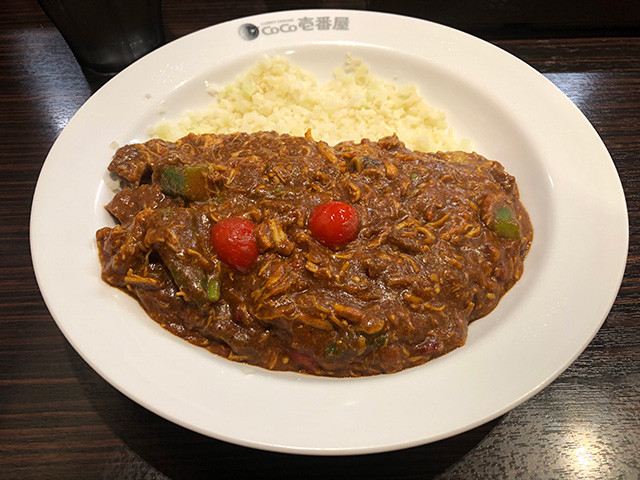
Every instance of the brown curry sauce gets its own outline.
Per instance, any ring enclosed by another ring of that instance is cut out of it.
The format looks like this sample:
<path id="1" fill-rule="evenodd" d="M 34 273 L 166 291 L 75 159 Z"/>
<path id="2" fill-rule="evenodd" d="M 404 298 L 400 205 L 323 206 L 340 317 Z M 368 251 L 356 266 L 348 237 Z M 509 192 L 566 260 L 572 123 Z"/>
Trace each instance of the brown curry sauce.
<path id="1" fill-rule="evenodd" d="M 106 208 L 120 223 L 96 232 L 103 280 L 135 297 L 150 316 L 170 332 L 226 358 L 274 370 L 287 370 L 327 376 L 360 376 L 395 372 L 427 362 L 464 344 L 469 322 L 488 314 L 521 276 L 533 235 L 532 225 L 519 197 L 516 182 L 499 164 L 474 153 L 452 152 L 423 153 L 410 151 L 394 136 L 359 143 L 345 142 L 333 147 L 309 138 L 261 132 L 220 135 L 189 135 L 174 143 L 155 139 L 142 144 L 126 145 L 117 151 L 108 170 L 120 176 L 125 185 Z M 241 274 L 219 260 L 209 241 L 212 225 L 231 216 L 253 221 L 259 255 L 248 272 Z M 356 238 L 337 250 L 318 243 L 309 230 L 308 217 L 317 205 L 338 199 L 355 207 L 360 225 Z"/>

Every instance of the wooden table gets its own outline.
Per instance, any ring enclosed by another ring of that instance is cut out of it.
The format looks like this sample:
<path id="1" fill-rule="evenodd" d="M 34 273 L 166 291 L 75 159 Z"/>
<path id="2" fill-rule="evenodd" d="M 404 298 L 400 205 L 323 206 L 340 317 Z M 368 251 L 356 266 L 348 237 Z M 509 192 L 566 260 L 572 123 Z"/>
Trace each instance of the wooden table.
<path id="1" fill-rule="evenodd" d="M 131 479 L 254 478 L 392 478 L 415 479 L 525 478 L 548 479 L 598 478 L 640 479 L 640 263 L 638 219 L 640 196 L 640 37 L 607 33 L 571 35 L 497 35 L 488 39 L 541 71 L 578 105 L 600 134 L 614 159 L 626 193 L 630 220 L 630 248 L 626 273 L 617 299 L 600 332 L 571 367 L 538 395 L 496 420 L 461 435 L 421 447 L 377 455 L 328 458 L 276 454 L 244 448 L 207 438 L 167 422 L 129 400 L 99 377 L 67 343 L 48 312 L 36 284 L 29 252 L 29 213 L 34 186 L 48 150 L 74 113 L 104 80 L 85 77 L 57 31 L 33 0 L 4 0 L 0 12 L 0 479 Z M 164 2 L 165 31 L 168 40 L 233 17 L 279 9 L 313 6 L 367 8 L 365 2 L 254 2 Z"/>

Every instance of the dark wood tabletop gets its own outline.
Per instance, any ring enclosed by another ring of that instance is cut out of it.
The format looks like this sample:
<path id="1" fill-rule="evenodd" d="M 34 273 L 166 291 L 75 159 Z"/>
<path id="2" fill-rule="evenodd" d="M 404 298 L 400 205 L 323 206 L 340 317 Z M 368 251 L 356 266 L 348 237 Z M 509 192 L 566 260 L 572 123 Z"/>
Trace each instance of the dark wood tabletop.
<path id="1" fill-rule="evenodd" d="M 640 228 L 640 41 L 637 2 L 621 2 L 630 14 L 604 15 L 597 26 L 583 12 L 564 23 L 551 22 L 549 15 L 528 22 L 512 18 L 514 11 L 502 12 L 491 21 L 474 22 L 454 8 L 433 8 L 434 20 L 474 33 L 524 60 L 551 80 L 582 110 L 604 141 L 617 167 L 626 195 L 630 224 L 630 241 L 627 267 L 619 294 L 599 333 L 574 363 L 546 389 L 508 413 L 471 431 L 428 445 L 382 454 L 339 457 L 313 457 L 271 453 L 233 445 L 199 435 L 162 419 L 125 397 L 94 372 L 65 340 L 48 311 L 36 283 L 29 250 L 29 222 L 31 202 L 39 171 L 52 144 L 81 105 L 105 82 L 105 78 L 83 73 L 60 35 L 34 0 L 4 0 L 0 5 L 0 479 L 94 479 L 296 478 L 509 479 L 640 479 Z M 329 7 L 384 10 L 385 2 L 344 1 L 305 2 L 254 0 L 243 2 L 219 1 L 167 2 L 163 2 L 165 37 L 169 41 L 209 25 L 250 14 L 294 8 Z M 430 18 L 428 11 L 403 9 L 394 4 L 397 12 Z M 489 10 L 510 2 L 486 2 Z M 586 7 L 617 2 L 583 2 Z"/>

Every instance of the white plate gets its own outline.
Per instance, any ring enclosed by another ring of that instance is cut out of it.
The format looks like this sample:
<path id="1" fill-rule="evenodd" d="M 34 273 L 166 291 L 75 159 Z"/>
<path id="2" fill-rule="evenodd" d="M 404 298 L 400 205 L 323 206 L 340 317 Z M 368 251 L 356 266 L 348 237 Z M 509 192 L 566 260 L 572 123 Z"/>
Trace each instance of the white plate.
<path id="1" fill-rule="evenodd" d="M 77 113 L 54 144 L 44 164 L 35 193 L 31 221 L 31 248 L 37 279 L 50 312 L 73 347 L 108 382 L 144 407 L 185 427 L 219 439 L 268 450 L 314 454 L 348 454 L 385 451 L 427 443 L 463 432 L 507 412 L 545 387 L 579 355 L 600 328 L 616 296 L 625 266 L 628 238 L 627 210 L 619 178 L 607 150 L 586 118 L 557 88 L 526 64 L 490 44 L 444 26 L 399 16 L 357 11 L 308 10 L 267 14 L 220 24 L 172 42 L 130 66 L 93 95 Z M 206 81 L 225 83 L 267 54 L 282 54 L 326 80 L 348 53 L 363 59 L 375 74 L 405 83 L 416 82 L 426 100 L 448 112 L 451 124 L 460 135 L 471 139 L 479 152 L 504 164 L 516 178 L 535 228 L 534 242 L 525 266 L 525 274 L 493 313 L 471 325 L 467 345 L 435 361 L 397 374 L 357 379 L 335 379 L 271 372 L 224 360 L 168 334 L 149 319 L 134 300 L 101 282 L 94 231 L 113 222 L 102 208 L 111 198 L 105 170 L 117 144 L 146 139 L 147 127 L 160 120 L 159 110 L 174 117 L 186 108 L 207 106 Z M 320 30 L 315 23 L 321 17 L 348 22 L 348 29 Z M 256 39 L 246 41 L 238 34 L 243 24 L 253 24 L 261 30 Z M 313 19 L 311 31 L 294 28 L 305 17 Z"/>

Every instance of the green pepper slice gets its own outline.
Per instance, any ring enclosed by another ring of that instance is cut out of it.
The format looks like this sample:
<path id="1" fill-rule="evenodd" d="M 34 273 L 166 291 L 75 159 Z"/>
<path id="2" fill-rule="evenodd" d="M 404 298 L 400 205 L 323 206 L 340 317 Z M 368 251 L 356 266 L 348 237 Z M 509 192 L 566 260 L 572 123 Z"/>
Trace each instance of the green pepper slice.
<path id="1" fill-rule="evenodd" d="M 506 222 L 502 221 L 498 221 L 494 229 L 495 233 L 502 238 L 512 240 L 516 240 L 520 238 L 520 229 L 517 223 Z"/>
<path id="2" fill-rule="evenodd" d="M 166 255 L 163 259 L 176 285 L 189 296 L 190 299 L 200 305 L 204 305 L 208 303 L 214 303 L 220 300 L 221 294 L 220 280 L 216 277 L 208 277 L 201 268 L 181 261 L 175 256 Z"/>
<path id="3" fill-rule="evenodd" d="M 211 278 L 208 282 L 208 289 L 207 287 L 208 295 L 208 299 L 212 302 L 216 302 L 220 299 L 221 291 L 220 281 L 216 278 Z"/>
<path id="4" fill-rule="evenodd" d="M 160 177 L 160 185 L 163 192 L 168 195 L 180 195 L 188 200 L 199 201 L 204 201 L 208 199 L 210 195 L 208 184 L 208 167 L 205 165 L 193 165 L 189 166 L 169 166 L 162 170 Z"/>
<path id="5" fill-rule="evenodd" d="M 520 227 L 513 211 L 510 207 L 502 206 L 496 211 L 494 216 L 496 221 L 493 227 L 494 232 L 501 238 L 512 240 L 516 240 L 520 238 Z"/>

